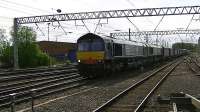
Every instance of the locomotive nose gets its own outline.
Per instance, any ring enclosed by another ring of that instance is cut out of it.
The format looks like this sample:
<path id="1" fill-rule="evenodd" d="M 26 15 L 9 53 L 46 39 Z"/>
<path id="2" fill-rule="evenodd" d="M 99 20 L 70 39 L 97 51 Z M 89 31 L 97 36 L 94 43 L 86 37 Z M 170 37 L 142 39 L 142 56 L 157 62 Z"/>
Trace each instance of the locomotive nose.
<path id="1" fill-rule="evenodd" d="M 91 64 L 95 64 L 99 62 L 103 62 L 102 61 L 104 58 L 104 52 L 103 51 L 100 51 L 96 52 L 78 52 L 77 55 L 77 59 L 80 60 L 80 63 Z"/>

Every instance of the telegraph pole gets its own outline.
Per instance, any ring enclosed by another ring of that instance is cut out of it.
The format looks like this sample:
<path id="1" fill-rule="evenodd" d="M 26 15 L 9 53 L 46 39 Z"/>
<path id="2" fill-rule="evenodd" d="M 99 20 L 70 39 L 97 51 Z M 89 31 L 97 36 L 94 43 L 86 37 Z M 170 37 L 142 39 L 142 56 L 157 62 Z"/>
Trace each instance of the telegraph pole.
<path id="1" fill-rule="evenodd" d="M 47 23 L 48 27 L 48 41 L 50 41 L 49 36 L 49 27 L 50 23 Z"/>
<path id="2" fill-rule="evenodd" d="M 17 18 L 14 18 L 14 33 L 13 38 L 14 42 L 13 40 L 14 52 L 14 69 L 18 69 L 19 68 L 18 59 L 18 39 L 17 35 L 18 27 Z"/>

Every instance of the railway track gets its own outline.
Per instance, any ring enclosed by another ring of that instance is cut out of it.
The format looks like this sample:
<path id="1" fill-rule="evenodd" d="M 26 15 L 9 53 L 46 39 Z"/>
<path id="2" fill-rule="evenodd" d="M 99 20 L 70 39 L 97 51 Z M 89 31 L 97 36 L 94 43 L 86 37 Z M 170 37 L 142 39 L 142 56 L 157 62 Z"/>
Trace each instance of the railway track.
<path id="1" fill-rule="evenodd" d="M 36 88 L 34 92 L 38 93 L 33 97 L 36 98 L 40 98 L 47 95 L 56 93 L 57 92 L 63 91 L 64 90 L 69 89 L 80 86 L 86 83 L 87 82 L 82 82 L 86 79 L 84 78 L 74 78 L 76 79 L 72 79 L 64 82 L 57 83 L 50 85 L 37 88 Z M 20 91 L 22 92 L 12 93 L 15 94 L 15 104 L 23 103 L 24 102 L 31 100 L 32 96 L 31 97 L 32 91 L 30 91 L 34 89 L 29 89 L 31 90 Z M 0 101 L 0 108 L 7 107 L 9 107 L 12 101 L 10 101 L 10 95 L 4 95 L 6 96 L 1 96 Z"/>
<path id="2" fill-rule="evenodd" d="M 197 73 L 197 70 L 194 68 L 199 67 L 196 69 L 200 68 L 200 66 L 194 59 L 190 57 L 186 57 L 184 60 L 184 61 L 191 72 L 196 73 Z"/>
<path id="3" fill-rule="evenodd" d="M 195 64 L 199 69 L 200 67 L 197 57 L 193 56 L 192 56 L 188 58 L 190 59 L 190 61 Z"/>
<path id="4" fill-rule="evenodd" d="M 30 73 L 20 74 L 9 76 L 4 76 L 0 77 L 0 82 L 11 81 L 21 79 L 30 79 L 38 77 L 42 77 L 43 75 L 43 77 L 47 76 L 56 75 L 67 73 L 77 72 L 77 69 L 68 69 L 64 70 L 59 70 L 49 71 L 38 73 Z"/>
<path id="5" fill-rule="evenodd" d="M 135 83 L 123 91 L 118 94 L 108 101 L 99 107 L 94 110 L 93 112 L 100 112 L 104 111 L 109 112 L 114 112 L 133 111 L 138 112 L 143 110 L 145 105 L 150 97 L 153 93 L 170 73 L 180 64 L 180 61 L 172 63 L 171 63 L 159 69 L 153 73 L 144 78 L 136 83 Z"/>
<path id="6" fill-rule="evenodd" d="M 35 98 L 39 98 L 43 96 L 51 94 L 68 89 L 83 85 L 84 84 L 87 82 L 85 78 L 81 76 L 77 73 L 77 69 L 67 67 L 69 69 L 64 70 L 60 70 L 66 68 L 66 67 L 62 68 L 59 68 L 58 70 L 54 69 L 52 72 L 51 70 L 47 72 L 46 70 L 42 73 L 28 73 L 20 75 L 20 74 L 15 75 L 11 76 L 0 77 L 1 84 L 0 87 L 0 108 L 6 107 L 10 106 L 10 105 L 12 101 L 10 100 L 11 96 L 11 94 L 14 94 L 16 104 L 24 102 L 29 100 L 33 97 L 32 94 L 32 90 L 37 93 L 34 97 Z M 5 82 L 7 83 L 2 83 Z M 21 80 L 22 78 L 22 82 Z"/>
<path id="7" fill-rule="evenodd" d="M 69 73 L 68 75 L 64 74 L 57 74 L 51 75 L 49 74 L 44 77 L 39 76 L 39 78 L 34 77 L 36 79 L 33 79 L 33 77 L 31 79 L 27 79 L 23 81 L 8 83 L 9 84 L 4 84 L 0 85 L 0 91 L 7 90 L 15 88 L 19 86 L 25 85 L 26 83 L 26 85 L 36 83 L 42 81 L 40 82 L 45 81 L 61 78 L 64 77 L 66 77 L 70 74 L 75 74 L 73 73 Z M 44 76 L 43 74 L 42 76 Z"/>
<path id="8" fill-rule="evenodd" d="M 70 65 L 68 66 L 54 67 L 46 68 L 48 67 L 42 68 L 31 68 L 25 69 L 11 70 L 5 70 L 0 72 L 0 77 L 5 76 L 11 76 L 21 74 L 37 73 L 39 73 L 49 71 L 50 72 L 51 71 L 60 70 L 71 69 L 75 69 L 76 67 L 77 66 Z"/>

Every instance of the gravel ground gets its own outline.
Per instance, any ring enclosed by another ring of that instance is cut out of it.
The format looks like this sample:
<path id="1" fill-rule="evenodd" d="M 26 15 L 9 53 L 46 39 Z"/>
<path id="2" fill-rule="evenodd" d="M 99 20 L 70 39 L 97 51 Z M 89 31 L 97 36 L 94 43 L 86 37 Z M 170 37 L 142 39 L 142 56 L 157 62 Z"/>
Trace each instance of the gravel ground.
<path id="1" fill-rule="evenodd" d="M 161 112 L 162 108 L 157 108 L 160 107 L 167 107 L 166 103 L 165 105 L 158 104 L 156 101 L 158 95 L 162 96 L 163 97 L 169 97 L 171 93 L 176 93 L 183 92 L 194 96 L 195 97 L 200 97 L 200 85 L 199 87 L 200 81 L 200 76 L 195 76 L 200 73 L 195 74 L 191 72 L 188 67 L 185 63 L 181 63 L 175 70 L 175 71 L 171 73 L 171 74 L 165 81 L 158 89 L 155 93 L 150 100 L 150 101 L 147 106 L 152 107 L 150 108 L 146 108 L 145 111 L 149 110 L 158 112 L 157 111 Z M 167 105 L 171 107 L 173 106 L 171 105 Z M 153 107 L 158 107 L 156 108 L 151 108 Z M 165 112 L 167 111 L 162 111 Z"/>
<path id="2" fill-rule="evenodd" d="M 87 84 L 85 86 L 81 86 L 81 87 L 66 91 L 56 94 L 44 97 L 42 99 L 36 100 L 35 104 L 39 104 L 44 103 L 38 107 L 35 108 L 37 112 L 86 112 L 91 111 L 93 110 L 107 101 L 115 95 L 126 88 L 140 79 L 153 72 L 155 70 L 148 70 L 144 73 L 139 73 L 134 71 L 121 73 L 117 75 L 113 75 L 107 78 L 99 78 L 91 81 Z M 30 103 L 22 104 L 17 106 L 17 110 L 19 110 L 30 107 Z M 64 96 L 65 97 L 58 100 L 48 102 L 50 99 L 62 97 Z M 9 112 L 8 109 L 3 109 L 5 110 L 0 111 L 1 112 Z M 115 77 L 114 79 L 112 78 Z"/>
<path id="3" fill-rule="evenodd" d="M 157 73 L 157 74 L 150 78 L 141 85 L 133 89 L 132 89 L 125 95 L 112 104 L 112 105 L 105 109 L 105 112 L 127 112 L 134 111 L 141 102 L 145 97 L 157 83 L 165 74 L 166 73 L 173 67 L 171 65 L 168 69 L 168 67 L 165 69 Z"/>

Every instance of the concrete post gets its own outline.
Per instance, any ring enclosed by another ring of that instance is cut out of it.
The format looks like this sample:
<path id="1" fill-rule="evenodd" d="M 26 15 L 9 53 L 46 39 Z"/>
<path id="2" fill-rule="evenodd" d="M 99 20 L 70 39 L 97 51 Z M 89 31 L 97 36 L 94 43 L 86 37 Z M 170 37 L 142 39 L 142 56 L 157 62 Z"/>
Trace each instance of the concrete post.
<path id="1" fill-rule="evenodd" d="M 34 110 L 34 103 L 36 91 L 36 89 L 33 89 L 29 92 L 31 92 L 31 108 L 32 112 L 36 112 Z"/>
<path id="2" fill-rule="evenodd" d="M 15 112 L 15 103 L 16 93 L 12 93 L 14 94 L 9 94 L 10 98 L 10 102 L 12 102 L 10 104 L 11 108 L 11 112 Z"/>

